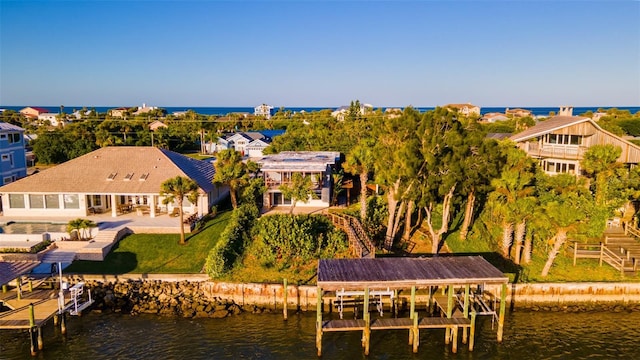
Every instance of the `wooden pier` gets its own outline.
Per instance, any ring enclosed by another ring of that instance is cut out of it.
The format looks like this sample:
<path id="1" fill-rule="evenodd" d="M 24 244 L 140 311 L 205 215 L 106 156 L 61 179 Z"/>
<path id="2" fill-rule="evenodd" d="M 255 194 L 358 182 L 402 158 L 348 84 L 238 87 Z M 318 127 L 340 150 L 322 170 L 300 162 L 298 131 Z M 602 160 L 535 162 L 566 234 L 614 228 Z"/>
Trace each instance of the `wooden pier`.
<path id="1" fill-rule="evenodd" d="M 31 355 L 37 355 L 37 351 L 43 349 L 42 328 L 52 318 L 55 326 L 60 325 L 62 334 L 66 333 L 65 315 L 68 311 L 72 315 L 80 315 L 81 311 L 93 303 L 90 296 L 88 301 L 80 297 L 83 292 L 83 283 L 79 283 L 68 289 L 62 287 L 63 283 L 52 279 L 48 281 L 42 280 L 36 281 L 23 277 L 30 269 L 26 267 L 18 267 L 14 264 L 0 263 L 0 268 L 12 270 L 3 272 L 2 287 L 0 294 L 0 304 L 9 310 L 0 312 L 0 330 L 28 330 L 31 342 Z M 9 284 L 13 284 L 10 290 Z"/>
<path id="2" fill-rule="evenodd" d="M 462 331 L 462 344 L 468 344 L 469 351 L 473 351 L 476 315 L 494 315 L 498 322 L 497 337 L 500 343 L 502 339 L 508 279 L 504 274 L 481 257 L 465 257 L 407 258 L 349 259 L 320 260 L 318 268 L 316 343 L 318 356 L 322 355 L 322 337 L 325 332 L 352 331 L 362 331 L 362 345 L 366 356 L 369 352 L 371 331 L 386 330 L 408 330 L 410 343 L 414 353 L 418 351 L 420 329 L 445 329 L 445 344 L 452 344 L 452 352 L 457 352 L 458 332 Z M 323 320 L 323 294 L 335 292 L 339 301 L 340 319 Z M 352 296 L 348 303 L 362 305 L 362 319 L 342 319 L 344 296 Z M 389 307 L 397 317 L 371 319 L 370 304 L 376 304 L 382 316 L 381 306 L 384 301 L 382 294 L 389 294 Z M 500 292 L 499 311 L 492 307 L 485 301 L 485 292 L 476 290 L 483 289 L 485 285 L 499 285 Z M 398 318 L 398 291 L 411 290 L 409 317 Z M 427 311 L 421 317 L 416 309 L 416 292 L 418 290 L 428 289 Z"/>

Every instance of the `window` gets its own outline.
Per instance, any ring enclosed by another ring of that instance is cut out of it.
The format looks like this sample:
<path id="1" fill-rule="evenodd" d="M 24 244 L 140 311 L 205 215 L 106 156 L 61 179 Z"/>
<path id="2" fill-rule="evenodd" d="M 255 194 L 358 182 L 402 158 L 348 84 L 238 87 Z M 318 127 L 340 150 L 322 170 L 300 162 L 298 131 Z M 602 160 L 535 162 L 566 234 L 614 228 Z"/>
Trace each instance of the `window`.
<path id="1" fill-rule="evenodd" d="M 2 154 L 1 158 L 3 162 L 4 161 L 9 161 L 9 155 L 7 154 Z"/>
<path id="2" fill-rule="evenodd" d="M 13 181 L 13 177 L 5 177 L 3 180 L 3 184 L 7 184 L 12 182 Z"/>
<path id="3" fill-rule="evenodd" d="M 20 133 L 10 133 L 9 135 L 8 133 L 9 139 L 9 143 L 20 143 L 21 141 L 21 137 Z"/>
<path id="4" fill-rule="evenodd" d="M 30 208 L 44 208 L 44 198 L 42 195 L 38 195 L 30 194 L 29 196 L 29 200 Z"/>
<path id="5" fill-rule="evenodd" d="M 102 204 L 102 199 L 100 195 L 93 195 L 93 206 L 101 206 Z"/>
<path id="6" fill-rule="evenodd" d="M 63 198 L 64 206 L 65 209 L 79 209 L 79 198 L 77 194 L 63 194 Z"/>
<path id="7" fill-rule="evenodd" d="M 544 166 L 545 171 L 551 173 L 566 173 L 575 174 L 576 169 L 576 165 L 573 163 L 569 163 L 554 161 L 546 161 L 545 165 Z"/>
<path id="8" fill-rule="evenodd" d="M 0 134 L 0 140 L 8 139 L 7 138 L 7 134 Z"/>
<path id="9" fill-rule="evenodd" d="M 55 209 L 60 207 L 59 202 L 59 196 L 56 194 L 48 194 L 46 195 L 45 196 L 45 204 L 47 209 Z"/>
<path id="10" fill-rule="evenodd" d="M 583 136 L 577 135 L 552 134 L 548 134 L 546 137 L 546 142 L 550 144 L 573 145 L 581 145 Z"/>
<path id="11" fill-rule="evenodd" d="M 59 202 L 59 196 L 56 194 L 49 194 L 45 195 L 39 194 L 29 194 L 29 200 L 30 208 L 43 209 L 45 208 L 50 209 L 57 209 L 60 207 Z"/>
<path id="12" fill-rule="evenodd" d="M 10 208 L 25 208 L 25 201 L 24 194 L 9 194 L 9 204 Z"/>

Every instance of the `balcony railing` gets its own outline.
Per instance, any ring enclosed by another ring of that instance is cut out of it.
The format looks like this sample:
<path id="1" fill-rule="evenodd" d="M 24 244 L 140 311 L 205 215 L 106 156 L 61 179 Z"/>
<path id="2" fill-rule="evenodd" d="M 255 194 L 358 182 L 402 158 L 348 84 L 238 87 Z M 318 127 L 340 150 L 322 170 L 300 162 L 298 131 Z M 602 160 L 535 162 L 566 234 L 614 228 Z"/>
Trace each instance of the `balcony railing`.
<path id="1" fill-rule="evenodd" d="M 584 154 L 587 149 L 586 147 L 577 146 L 573 145 L 557 145 L 547 144 L 529 143 L 525 149 L 530 156 L 541 157 L 550 157 L 564 159 L 582 159 Z"/>

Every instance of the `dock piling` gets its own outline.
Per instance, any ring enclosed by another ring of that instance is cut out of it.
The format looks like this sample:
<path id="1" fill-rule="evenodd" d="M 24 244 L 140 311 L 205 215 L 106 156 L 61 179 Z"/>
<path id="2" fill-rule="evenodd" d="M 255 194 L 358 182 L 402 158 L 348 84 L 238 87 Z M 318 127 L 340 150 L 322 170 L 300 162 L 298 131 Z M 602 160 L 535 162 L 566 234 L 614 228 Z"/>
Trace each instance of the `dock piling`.
<path id="1" fill-rule="evenodd" d="M 288 310 L 287 295 L 288 295 L 287 280 L 288 279 L 284 278 L 283 283 L 283 316 L 285 321 L 286 321 L 288 317 L 287 310 Z"/>

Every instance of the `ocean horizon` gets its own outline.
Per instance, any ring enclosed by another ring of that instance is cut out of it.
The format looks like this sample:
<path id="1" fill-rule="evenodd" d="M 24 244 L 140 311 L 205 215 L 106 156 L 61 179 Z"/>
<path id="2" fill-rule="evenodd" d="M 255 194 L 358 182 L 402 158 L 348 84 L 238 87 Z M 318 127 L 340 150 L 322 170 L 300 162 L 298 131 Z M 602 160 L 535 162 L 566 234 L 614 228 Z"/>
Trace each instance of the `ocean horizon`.
<path id="1" fill-rule="evenodd" d="M 254 107 L 205 107 L 173 106 L 169 107 L 157 106 L 166 110 L 168 114 L 185 111 L 192 110 L 199 114 L 206 115 L 226 115 L 232 113 L 254 113 Z M 558 112 L 560 106 L 546 107 L 506 106 L 502 107 L 481 107 L 481 114 L 496 112 L 503 112 L 507 109 L 514 109 L 518 108 L 530 110 L 534 116 L 543 116 L 548 115 L 552 112 Z M 621 110 L 628 110 L 633 114 L 640 112 L 640 106 L 588 106 L 584 107 L 573 107 L 573 114 L 578 115 L 590 111 L 595 112 L 599 109 L 608 109 L 615 108 Z M 99 113 L 105 113 L 110 109 L 117 108 L 113 106 L 70 106 L 64 105 L 65 112 L 70 113 L 83 108 L 94 109 Z M 282 109 L 294 112 L 311 112 L 329 109 L 334 110 L 338 107 L 282 107 Z M 44 108 L 49 110 L 54 113 L 59 112 L 60 106 L 43 106 L 35 105 L 13 106 L 4 106 L 0 105 L 0 109 L 19 111 L 21 109 L 28 106 Z M 415 106 L 420 112 L 424 112 L 435 109 L 435 107 L 425 107 Z M 386 107 L 374 107 L 374 109 L 383 108 L 381 109 L 396 108 L 403 109 L 403 107 L 384 106 Z M 274 107 L 274 111 L 278 111 L 281 107 Z"/>

